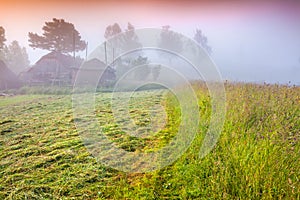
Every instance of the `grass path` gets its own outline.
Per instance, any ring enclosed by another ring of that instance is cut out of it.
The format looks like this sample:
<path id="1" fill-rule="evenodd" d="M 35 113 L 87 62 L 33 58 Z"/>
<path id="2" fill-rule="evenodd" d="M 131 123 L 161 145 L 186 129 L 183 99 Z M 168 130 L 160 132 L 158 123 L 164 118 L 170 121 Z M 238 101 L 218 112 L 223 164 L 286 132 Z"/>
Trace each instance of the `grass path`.
<path id="1" fill-rule="evenodd" d="M 96 162 L 83 144 L 74 124 L 71 95 L 51 95 L 19 96 L 0 98 L 0 199 L 127 199 L 198 199 L 300 199 L 300 193 L 300 94 L 300 88 L 271 85 L 226 84 L 227 98 L 227 115 L 222 134 L 217 145 L 209 155 L 202 159 L 197 158 L 203 136 L 208 127 L 210 114 L 210 103 L 208 93 L 202 85 L 195 85 L 199 99 L 198 103 L 200 108 L 201 122 L 197 136 L 186 153 L 172 165 L 155 172 L 147 173 L 129 174 L 120 172 Z M 137 95 L 131 102 L 129 111 L 134 123 L 139 125 L 138 132 L 150 136 L 145 138 L 135 138 L 126 134 L 124 128 L 130 129 L 133 127 L 116 126 L 112 113 L 108 93 L 98 93 L 97 98 L 96 115 L 105 132 L 119 147 L 129 151 L 151 151 L 162 147 L 173 137 L 180 122 L 179 118 L 178 103 L 172 97 L 161 94 L 156 94 L 155 98 L 139 99 Z M 165 127 L 159 132 L 151 132 L 149 128 L 152 124 L 151 118 L 167 118 L 166 125 L 163 121 L 157 122 L 156 127 Z M 154 109 L 155 113 L 148 112 L 150 104 Z M 162 111 L 160 104 L 165 108 L 166 112 Z M 128 123 L 123 121 L 124 125 Z"/>

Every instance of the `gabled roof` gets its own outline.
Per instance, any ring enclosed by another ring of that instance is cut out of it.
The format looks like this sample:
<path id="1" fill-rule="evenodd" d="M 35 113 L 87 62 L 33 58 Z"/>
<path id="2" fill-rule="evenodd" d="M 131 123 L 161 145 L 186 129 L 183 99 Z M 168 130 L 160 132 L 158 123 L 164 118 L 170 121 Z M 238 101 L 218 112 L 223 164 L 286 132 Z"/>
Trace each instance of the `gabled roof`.
<path id="1" fill-rule="evenodd" d="M 102 71 L 108 69 L 106 70 L 113 71 L 113 69 L 109 66 L 107 67 L 105 63 L 96 58 L 92 58 L 94 59 L 91 59 L 87 61 L 85 61 L 79 69 L 80 70 L 85 70 L 89 71 L 89 70 L 93 71 L 96 70 L 94 71 L 100 70 Z"/>
<path id="2" fill-rule="evenodd" d="M 53 51 L 43 56 L 37 61 L 35 65 L 37 65 L 42 64 L 43 60 L 49 59 L 58 61 L 61 65 L 65 67 L 69 67 L 74 66 L 74 58 L 72 56 L 63 54 L 55 51 Z"/>

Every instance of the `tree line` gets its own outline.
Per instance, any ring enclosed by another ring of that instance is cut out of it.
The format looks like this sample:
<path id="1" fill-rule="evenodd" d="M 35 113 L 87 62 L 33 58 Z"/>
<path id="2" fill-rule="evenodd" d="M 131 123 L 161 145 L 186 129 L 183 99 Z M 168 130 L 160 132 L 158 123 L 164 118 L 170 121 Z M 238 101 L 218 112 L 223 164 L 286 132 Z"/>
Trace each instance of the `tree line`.
<path id="1" fill-rule="evenodd" d="M 0 26 L 0 60 L 4 61 L 9 68 L 15 73 L 17 74 L 24 70 L 30 64 L 27 52 L 25 47 L 21 47 L 18 41 L 14 40 L 8 45 L 5 44 L 6 40 L 5 35 L 5 30 L 4 28 Z"/>
<path id="2" fill-rule="evenodd" d="M 71 22 L 67 22 L 63 19 L 59 19 L 53 18 L 53 20 L 45 23 L 45 24 L 42 28 L 43 32 L 41 36 L 36 33 L 28 32 L 28 38 L 29 46 L 36 50 L 36 48 L 50 51 L 54 51 L 66 54 L 85 50 L 87 46 L 87 42 L 82 39 L 79 32 Z M 29 66 L 28 54 L 27 53 L 25 47 L 21 47 L 17 40 L 8 45 L 5 44 L 6 40 L 5 35 L 5 29 L 0 26 L 0 59 L 6 62 L 9 68 L 16 73 L 18 73 Z M 114 23 L 114 24 L 107 26 L 104 33 L 104 38 L 109 39 L 118 34 L 124 33 L 123 43 L 118 44 L 123 48 L 135 47 L 141 47 L 137 36 L 134 31 L 135 27 L 129 22 L 126 29 L 122 30 L 118 23 Z M 163 48 L 169 45 L 177 45 L 177 48 L 181 48 L 180 37 L 170 30 L 170 26 L 163 26 L 161 34 L 160 44 Z M 206 50 L 210 54 L 212 50 L 208 43 L 207 37 L 202 32 L 200 29 L 196 29 L 194 40 Z M 138 58 L 134 62 L 142 62 L 140 61 L 148 62 L 146 59 Z M 178 40 L 178 42 L 173 42 Z"/>

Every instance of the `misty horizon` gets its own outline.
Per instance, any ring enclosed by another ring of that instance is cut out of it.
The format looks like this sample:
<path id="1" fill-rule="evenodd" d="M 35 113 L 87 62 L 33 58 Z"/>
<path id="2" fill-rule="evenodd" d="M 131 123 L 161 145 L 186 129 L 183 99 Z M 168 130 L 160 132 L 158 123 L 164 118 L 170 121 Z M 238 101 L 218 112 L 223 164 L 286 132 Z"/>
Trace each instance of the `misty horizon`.
<path id="1" fill-rule="evenodd" d="M 83 40 L 88 42 L 88 54 L 104 42 L 104 31 L 107 26 L 114 23 L 119 23 L 123 30 L 129 21 L 138 29 L 151 27 L 160 28 L 165 25 L 170 25 L 172 30 L 193 38 L 196 29 L 200 29 L 208 39 L 208 43 L 212 48 L 211 58 L 219 69 L 223 78 L 234 81 L 284 83 L 300 84 L 300 20 L 300 3 L 295 1 L 286 2 L 282 1 L 267 2 L 267 1 L 249 3 L 244 2 L 230 1 L 226 3 L 189 1 L 185 3 L 177 1 L 173 4 L 169 1 L 162 2 L 156 1 L 146 1 L 142 3 L 135 1 L 114 2 L 109 3 L 93 1 L 85 4 L 78 2 L 65 1 L 61 4 L 56 1 L 45 1 L 43 2 L 29 1 L 24 3 L 19 2 L 15 5 L 11 3 L 4 3 L 2 8 L 6 11 L 1 13 L 0 26 L 4 26 L 8 45 L 13 39 L 18 41 L 22 46 L 26 47 L 31 65 L 38 61 L 41 57 L 50 52 L 43 50 L 33 50 L 28 44 L 28 32 L 41 33 L 45 22 L 50 21 L 54 18 L 63 19 L 73 24 L 80 34 Z M 75 54 L 85 58 L 85 52 L 83 51 Z M 17 11 L 22 7 L 22 12 Z"/>

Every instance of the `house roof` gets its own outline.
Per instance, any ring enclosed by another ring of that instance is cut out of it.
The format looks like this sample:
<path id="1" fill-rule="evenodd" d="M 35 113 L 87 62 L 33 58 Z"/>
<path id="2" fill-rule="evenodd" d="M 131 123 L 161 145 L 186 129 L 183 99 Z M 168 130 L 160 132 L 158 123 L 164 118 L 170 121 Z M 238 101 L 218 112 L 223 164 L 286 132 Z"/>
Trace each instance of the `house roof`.
<path id="1" fill-rule="evenodd" d="M 63 54 L 59 52 L 53 51 L 43 56 L 37 61 L 35 65 L 38 65 L 42 63 L 44 61 L 42 60 L 48 59 L 55 60 L 59 61 L 60 64 L 65 67 L 69 67 L 74 66 L 74 58 L 72 56 Z"/>
<path id="2" fill-rule="evenodd" d="M 53 51 L 41 57 L 32 67 L 28 68 L 22 72 L 20 74 L 30 72 L 40 67 L 40 66 L 44 66 L 44 63 L 42 63 L 46 60 L 51 60 L 57 62 L 62 67 L 66 68 L 77 68 L 79 67 L 81 63 L 77 60 L 75 62 L 75 67 L 74 66 L 74 59 L 72 56 L 63 54 L 59 52 Z"/>
<path id="3" fill-rule="evenodd" d="M 92 71 L 96 71 L 101 70 L 101 71 L 105 70 L 114 71 L 110 66 L 106 66 L 106 64 L 98 59 L 96 58 L 94 58 L 84 62 L 79 69 L 79 70 Z"/>

